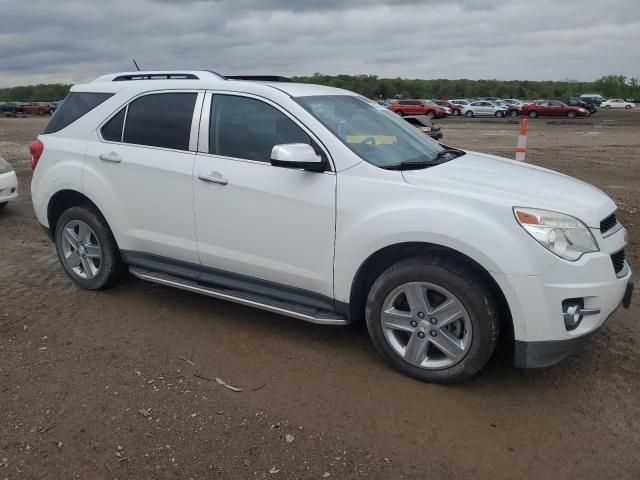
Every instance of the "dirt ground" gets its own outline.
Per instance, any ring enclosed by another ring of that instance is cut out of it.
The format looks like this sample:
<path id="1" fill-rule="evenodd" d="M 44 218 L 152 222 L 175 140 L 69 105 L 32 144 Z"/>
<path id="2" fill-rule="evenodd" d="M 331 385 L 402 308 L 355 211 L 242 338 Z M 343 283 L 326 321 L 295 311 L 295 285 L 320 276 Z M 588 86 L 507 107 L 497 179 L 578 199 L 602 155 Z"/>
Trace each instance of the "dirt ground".
<path id="1" fill-rule="evenodd" d="M 80 291 L 66 278 L 49 243 L 35 220 L 30 200 L 27 145 L 45 125 L 44 118 L 0 118 L 0 153 L 16 167 L 20 181 L 20 199 L 0 213 L 0 478 L 185 479 L 215 478 L 460 479 L 567 478 L 640 479 L 640 295 L 635 296 L 631 310 L 619 310 L 605 327 L 577 355 L 550 369 L 515 370 L 505 355 L 497 354 L 479 376 L 460 386 L 441 386 L 422 383 L 393 372 L 377 357 L 362 326 L 324 327 L 129 278 L 109 292 Z M 531 120 L 527 160 L 592 182 L 615 198 L 632 240 L 627 252 L 633 269 L 640 272 L 640 112 L 613 111 L 574 121 Z M 439 121 L 448 144 L 513 157 L 519 126 L 511 120 L 450 118 Z M 244 390 L 236 393 L 216 383 L 216 377 Z"/>

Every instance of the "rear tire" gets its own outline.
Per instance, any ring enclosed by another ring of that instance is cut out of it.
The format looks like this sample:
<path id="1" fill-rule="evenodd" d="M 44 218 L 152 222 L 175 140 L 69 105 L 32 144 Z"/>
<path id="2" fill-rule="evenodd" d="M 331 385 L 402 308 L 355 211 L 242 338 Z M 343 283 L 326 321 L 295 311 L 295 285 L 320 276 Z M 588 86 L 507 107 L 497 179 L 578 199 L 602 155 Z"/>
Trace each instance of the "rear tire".
<path id="1" fill-rule="evenodd" d="M 432 111 L 430 111 L 426 113 L 427 118 L 431 119 L 430 120 L 434 118 L 435 117 L 435 113 Z"/>
<path id="2" fill-rule="evenodd" d="M 515 117 L 519 115 L 519 112 L 517 110 L 513 110 L 510 112 L 510 116 Z"/>
<path id="3" fill-rule="evenodd" d="M 375 281 L 368 295 L 366 307 L 366 324 L 372 341 L 377 350 L 392 367 L 405 374 L 424 381 L 439 383 L 454 383 L 470 378 L 483 368 L 493 353 L 498 337 L 499 324 L 496 303 L 493 295 L 481 278 L 472 270 L 462 264 L 435 256 L 426 256 L 403 260 L 390 267 Z M 422 313 L 420 305 L 428 311 Z"/>
<path id="4" fill-rule="evenodd" d="M 538 112 L 536 111 L 530 111 L 528 115 L 531 118 L 537 118 L 538 116 Z"/>
<path id="5" fill-rule="evenodd" d="M 55 226 L 55 240 L 57 255 L 66 274 L 79 286 L 84 289 L 97 290 L 111 287 L 121 276 L 125 270 L 125 266 L 121 258 L 117 244 L 106 221 L 98 211 L 85 206 L 76 206 L 68 209 L 62 213 Z"/>
<path id="6" fill-rule="evenodd" d="M 630 110 L 632 108 L 631 105 L 625 105 L 625 109 L 628 110 Z"/>
<path id="7" fill-rule="evenodd" d="M 606 105 L 604 108 L 608 110 L 609 109 L 612 107 L 610 105 Z"/>
<path id="8" fill-rule="evenodd" d="M 0 209 L 1 209 L 5 208 L 8 204 L 8 202 L 0 202 Z"/>
<path id="9" fill-rule="evenodd" d="M 495 116 L 498 118 L 500 118 L 504 117 L 504 112 L 499 110 L 495 112 Z"/>
<path id="10" fill-rule="evenodd" d="M 453 116 L 458 116 L 460 115 L 460 111 L 459 110 L 455 110 L 452 112 Z"/>

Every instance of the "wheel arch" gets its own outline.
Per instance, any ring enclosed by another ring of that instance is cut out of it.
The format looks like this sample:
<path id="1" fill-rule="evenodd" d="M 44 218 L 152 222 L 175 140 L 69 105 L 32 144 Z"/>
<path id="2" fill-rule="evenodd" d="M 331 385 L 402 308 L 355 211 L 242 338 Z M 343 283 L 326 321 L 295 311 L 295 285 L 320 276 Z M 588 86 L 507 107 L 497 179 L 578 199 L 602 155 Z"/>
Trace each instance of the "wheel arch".
<path id="1" fill-rule="evenodd" d="M 349 301 L 349 318 L 355 322 L 364 320 L 364 309 L 368 292 L 378 276 L 393 264 L 404 259 L 418 256 L 431 255 L 436 255 L 447 258 L 460 263 L 474 271 L 489 287 L 496 299 L 500 321 L 500 336 L 511 341 L 514 337 L 514 329 L 511 311 L 505 295 L 502 289 L 488 270 L 479 263 L 467 255 L 454 249 L 439 244 L 420 242 L 407 242 L 388 245 L 371 254 L 359 267 L 351 285 Z"/>
<path id="2" fill-rule="evenodd" d="M 54 236 L 57 222 L 63 212 L 69 208 L 76 206 L 86 206 L 95 210 L 104 219 L 105 217 L 99 207 L 88 197 L 79 191 L 70 189 L 63 189 L 55 193 L 50 199 L 47 206 L 47 218 L 51 235 Z M 110 228 L 108 223 L 105 218 L 106 225 Z"/>

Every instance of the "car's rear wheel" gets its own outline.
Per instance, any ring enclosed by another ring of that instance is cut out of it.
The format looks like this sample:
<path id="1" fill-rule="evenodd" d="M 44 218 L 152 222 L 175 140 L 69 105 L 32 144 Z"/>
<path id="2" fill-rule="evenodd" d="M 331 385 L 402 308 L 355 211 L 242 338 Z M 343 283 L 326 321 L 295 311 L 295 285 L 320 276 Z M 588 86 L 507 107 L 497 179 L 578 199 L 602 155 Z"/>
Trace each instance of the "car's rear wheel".
<path id="1" fill-rule="evenodd" d="M 567 113 L 567 117 L 572 119 L 576 117 L 576 112 L 574 111 L 570 111 L 568 112 Z"/>
<path id="2" fill-rule="evenodd" d="M 609 109 L 612 107 L 610 105 L 606 105 L 605 108 L 605 109 Z"/>
<path id="3" fill-rule="evenodd" d="M 538 117 L 538 112 L 534 110 L 532 111 L 530 111 L 528 115 L 530 118 L 534 118 Z"/>
<path id="4" fill-rule="evenodd" d="M 474 116 L 474 113 L 470 110 L 465 113 L 466 118 L 467 117 L 470 118 Z"/>
<path id="5" fill-rule="evenodd" d="M 504 112 L 500 110 L 499 110 L 495 112 L 495 116 L 499 118 L 505 117 L 504 116 Z"/>
<path id="6" fill-rule="evenodd" d="M 458 116 L 460 115 L 460 111 L 458 110 L 453 110 L 452 113 L 454 116 Z"/>
<path id="7" fill-rule="evenodd" d="M 625 109 L 630 110 L 632 108 L 631 105 L 625 105 Z"/>
<path id="8" fill-rule="evenodd" d="M 481 370 L 489 359 L 495 347 L 498 335 L 498 316 L 493 295 L 484 282 L 470 269 L 460 264 L 436 257 L 416 257 L 398 262 L 383 273 L 374 283 L 368 296 L 366 308 L 367 327 L 373 343 L 381 355 L 395 368 L 408 375 L 422 380 L 439 383 L 451 383 L 467 379 Z"/>
<path id="9" fill-rule="evenodd" d="M 432 119 L 435 117 L 435 113 L 432 111 L 430 111 L 426 113 L 427 118 Z"/>
<path id="10" fill-rule="evenodd" d="M 1 209 L 7 206 L 8 204 L 8 202 L 0 202 L 0 209 Z"/>
<path id="11" fill-rule="evenodd" d="M 510 116 L 514 117 L 519 115 L 519 112 L 516 110 L 511 110 L 510 115 Z"/>
<path id="12" fill-rule="evenodd" d="M 62 213 L 55 226 L 55 241 L 57 253 L 64 270 L 71 279 L 82 288 L 92 290 L 104 289 L 113 285 L 124 271 L 124 266 L 115 240 L 105 220 L 98 212 L 91 208 L 83 206 L 77 206 L 68 209 Z"/>

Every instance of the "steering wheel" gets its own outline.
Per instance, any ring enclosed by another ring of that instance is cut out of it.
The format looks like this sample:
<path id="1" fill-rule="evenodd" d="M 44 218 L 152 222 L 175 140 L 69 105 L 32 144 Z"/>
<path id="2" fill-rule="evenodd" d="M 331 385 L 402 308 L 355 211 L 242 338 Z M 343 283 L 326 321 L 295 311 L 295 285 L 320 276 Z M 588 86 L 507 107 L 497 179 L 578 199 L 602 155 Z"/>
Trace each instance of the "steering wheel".
<path id="1" fill-rule="evenodd" d="M 376 139 L 372 136 L 370 136 L 365 138 L 359 143 L 363 144 L 368 145 L 376 145 Z"/>

